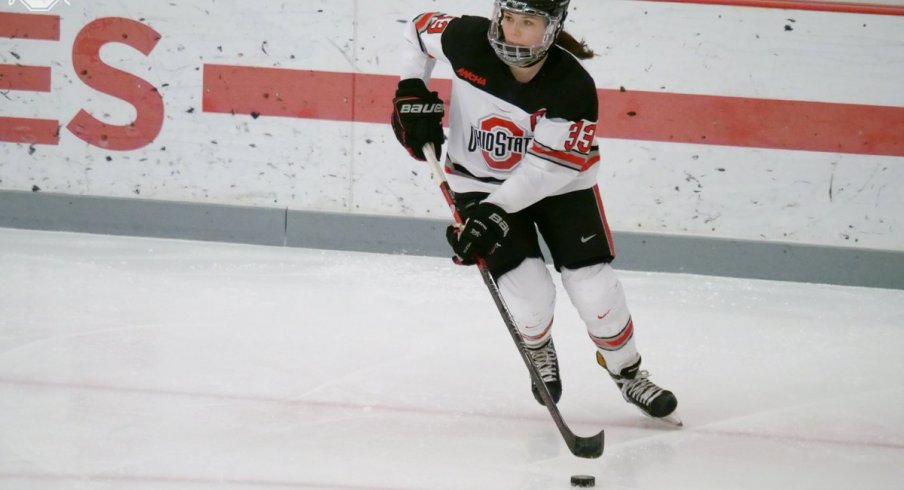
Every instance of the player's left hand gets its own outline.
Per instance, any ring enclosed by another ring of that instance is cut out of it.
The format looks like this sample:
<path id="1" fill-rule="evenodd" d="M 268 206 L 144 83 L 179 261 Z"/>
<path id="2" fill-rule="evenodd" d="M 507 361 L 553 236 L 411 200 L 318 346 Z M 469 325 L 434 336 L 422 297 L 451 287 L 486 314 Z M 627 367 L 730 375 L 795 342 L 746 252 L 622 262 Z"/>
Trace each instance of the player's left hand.
<path id="1" fill-rule="evenodd" d="M 503 241 L 510 231 L 509 216 L 502 208 L 490 203 L 482 202 L 468 213 L 464 226 L 459 227 L 454 225 L 448 227 L 446 233 L 447 240 L 455 252 L 456 256 L 453 260 L 462 265 L 472 265 L 480 258 L 485 258 L 493 253 L 498 244 Z"/>

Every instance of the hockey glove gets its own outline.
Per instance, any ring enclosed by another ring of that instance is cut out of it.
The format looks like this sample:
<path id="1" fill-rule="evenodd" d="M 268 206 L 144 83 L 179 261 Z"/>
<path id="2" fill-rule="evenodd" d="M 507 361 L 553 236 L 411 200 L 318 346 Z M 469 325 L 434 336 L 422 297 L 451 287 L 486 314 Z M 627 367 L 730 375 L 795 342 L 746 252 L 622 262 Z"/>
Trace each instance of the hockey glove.
<path id="1" fill-rule="evenodd" d="M 464 225 L 460 228 L 454 225 L 448 227 L 446 233 L 447 240 L 457 256 L 452 259 L 462 265 L 472 265 L 480 258 L 484 258 L 490 255 L 509 233 L 509 215 L 501 208 L 493 204 L 482 202 L 473 209 L 468 215 Z"/>
<path id="2" fill-rule="evenodd" d="M 413 78 L 401 80 L 393 100 L 394 109 L 391 119 L 391 124 L 396 137 L 399 141 L 416 160 L 426 161 L 422 147 L 427 143 L 433 143 L 437 160 L 440 158 L 442 145 L 445 138 L 442 126 L 444 111 L 443 101 L 439 99 L 437 92 L 430 92 L 421 79 Z"/>

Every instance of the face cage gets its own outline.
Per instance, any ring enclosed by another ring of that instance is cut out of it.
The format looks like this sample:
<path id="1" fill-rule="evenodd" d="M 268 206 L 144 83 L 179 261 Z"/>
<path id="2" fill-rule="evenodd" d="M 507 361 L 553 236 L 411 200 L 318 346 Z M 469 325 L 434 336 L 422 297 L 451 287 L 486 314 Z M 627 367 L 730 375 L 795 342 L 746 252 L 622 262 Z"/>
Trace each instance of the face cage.
<path id="1" fill-rule="evenodd" d="M 511 66 L 524 67 L 532 65 L 541 60 L 545 55 L 554 42 L 559 33 L 562 19 L 551 16 L 544 12 L 532 9 L 517 1 L 504 1 L 496 0 L 490 26 L 488 33 L 488 40 L 499 58 L 505 63 Z M 530 46 L 521 46 L 510 44 L 504 41 L 504 36 L 501 26 L 502 16 L 505 9 L 516 13 L 530 15 L 540 15 L 546 19 L 546 30 L 540 45 Z"/>

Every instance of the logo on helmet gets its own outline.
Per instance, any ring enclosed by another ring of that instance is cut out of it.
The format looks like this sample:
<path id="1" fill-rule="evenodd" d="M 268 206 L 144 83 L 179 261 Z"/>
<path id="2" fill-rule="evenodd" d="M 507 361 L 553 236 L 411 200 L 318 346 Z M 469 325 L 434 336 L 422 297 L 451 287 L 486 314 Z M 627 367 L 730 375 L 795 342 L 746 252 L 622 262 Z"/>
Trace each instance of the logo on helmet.
<path id="1" fill-rule="evenodd" d="M 47 12 L 53 9 L 61 0 L 19 0 L 29 11 L 38 12 Z M 10 6 L 16 3 L 17 0 L 7 0 Z M 69 0 L 63 0 L 67 5 L 71 5 Z"/>

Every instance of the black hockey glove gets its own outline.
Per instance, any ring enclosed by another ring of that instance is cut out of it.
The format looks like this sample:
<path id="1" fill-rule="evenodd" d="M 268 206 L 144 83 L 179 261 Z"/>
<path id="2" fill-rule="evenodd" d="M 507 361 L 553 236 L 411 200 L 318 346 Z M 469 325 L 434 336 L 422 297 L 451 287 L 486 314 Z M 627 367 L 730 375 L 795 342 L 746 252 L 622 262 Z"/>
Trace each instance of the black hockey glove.
<path id="1" fill-rule="evenodd" d="M 493 204 L 482 202 L 468 213 L 464 226 L 460 229 L 454 225 L 448 227 L 446 233 L 447 240 L 457 256 L 452 259 L 462 265 L 473 265 L 478 258 L 484 258 L 492 254 L 498 244 L 502 242 L 509 233 L 509 215 L 501 208 Z"/>
<path id="2" fill-rule="evenodd" d="M 391 124 L 396 137 L 399 141 L 416 160 L 426 161 L 422 147 L 427 143 L 433 143 L 437 160 L 441 154 L 441 148 L 445 138 L 442 126 L 444 111 L 443 103 L 436 92 L 430 92 L 421 79 L 414 78 L 401 80 L 393 100 L 394 108 L 391 120 Z"/>

